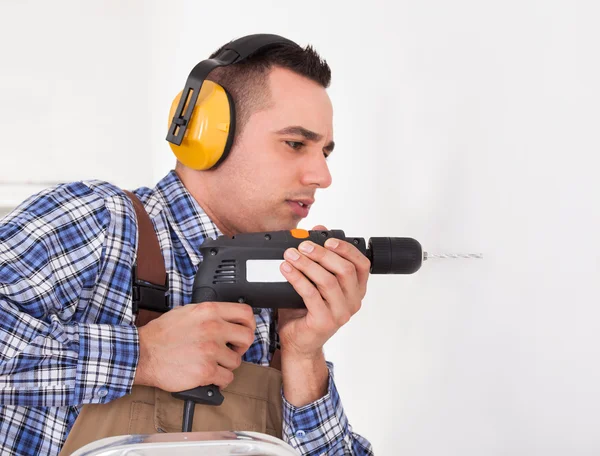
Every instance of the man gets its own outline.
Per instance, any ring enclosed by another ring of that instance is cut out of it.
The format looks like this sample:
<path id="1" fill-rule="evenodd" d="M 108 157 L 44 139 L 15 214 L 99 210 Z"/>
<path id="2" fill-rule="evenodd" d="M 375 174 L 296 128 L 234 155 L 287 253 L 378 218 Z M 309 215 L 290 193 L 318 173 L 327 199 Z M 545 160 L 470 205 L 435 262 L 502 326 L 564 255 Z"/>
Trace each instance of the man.
<path id="1" fill-rule="evenodd" d="M 234 65 L 215 69 L 208 77 L 228 90 L 236 104 L 236 134 L 229 156 L 217 168 L 198 172 L 179 163 L 153 190 L 144 187 L 135 191 L 152 220 L 165 261 L 173 309 L 139 329 L 132 324 L 131 268 L 136 258 L 137 231 L 135 213 L 123 191 L 106 182 L 95 181 L 61 184 L 31 197 L 0 223 L 0 442 L 1 454 L 58 454 L 84 404 L 109 404 L 125 398 L 138 386 L 173 392 L 213 383 L 224 389 L 234 380 L 236 369 L 244 362 L 268 367 L 279 347 L 283 422 L 282 438 L 304 454 L 373 454 L 369 442 L 352 430 L 343 411 L 332 375 L 332 365 L 324 360 L 323 344 L 359 310 L 366 288 L 370 263 L 355 247 L 345 242 L 327 244 L 326 248 L 306 242 L 286 253 L 280 270 L 304 300 L 308 309 L 280 309 L 277 318 L 271 309 L 262 309 L 256 316 L 248 305 L 236 303 L 191 303 L 192 281 L 202 259 L 198 248 L 209 237 L 296 228 L 314 203 L 316 190 L 331 186 L 327 158 L 333 149 L 332 105 L 326 91 L 330 81 L 330 68 L 311 47 L 279 45 Z"/>

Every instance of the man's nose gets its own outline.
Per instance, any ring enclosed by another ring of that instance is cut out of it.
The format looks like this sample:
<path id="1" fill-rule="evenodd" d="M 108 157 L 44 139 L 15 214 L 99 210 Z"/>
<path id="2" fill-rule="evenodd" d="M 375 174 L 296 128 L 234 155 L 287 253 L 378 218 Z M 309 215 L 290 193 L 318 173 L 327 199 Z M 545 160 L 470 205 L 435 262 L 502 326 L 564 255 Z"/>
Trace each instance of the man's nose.
<path id="1" fill-rule="evenodd" d="M 303 170 L 302 183 L 307 186 L 311 186 L 315 185 L 320 188 L 326 188 L 330 186 L 332 182 L 332 178 L 329 167 L 323 152 L 319 152 L 306 157 L 307 159 L 306 165 Z"/>

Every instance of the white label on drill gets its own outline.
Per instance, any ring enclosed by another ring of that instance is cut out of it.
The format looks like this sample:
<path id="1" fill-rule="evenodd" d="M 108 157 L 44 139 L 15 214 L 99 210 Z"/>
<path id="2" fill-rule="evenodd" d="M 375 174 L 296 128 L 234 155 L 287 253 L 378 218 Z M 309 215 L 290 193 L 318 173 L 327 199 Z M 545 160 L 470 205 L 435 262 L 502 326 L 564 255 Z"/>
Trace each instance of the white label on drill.
<path id="1" fill-rule="evenodd" d="M 283 259 L 279 260 L 247 260 L 246 267 L 247 276 L 246 278 L 247 282 L 286 282 L 287 280 L 280 271 L 280 266 L 283 262 Z"/>

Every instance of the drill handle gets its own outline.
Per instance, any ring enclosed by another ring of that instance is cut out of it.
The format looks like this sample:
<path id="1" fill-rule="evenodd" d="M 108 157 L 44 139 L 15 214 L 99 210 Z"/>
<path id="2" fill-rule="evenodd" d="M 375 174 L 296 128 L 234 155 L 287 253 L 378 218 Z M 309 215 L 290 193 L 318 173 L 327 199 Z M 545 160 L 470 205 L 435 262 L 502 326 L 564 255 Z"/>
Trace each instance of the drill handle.
<path id="1" fill-rule="evenodd" d="M 192 303 L 214 302 L 219 300 L 216 291 L 210 287 L 203 286 L 193 290 Z"/>
<path id="2" fill-rule="evenodd" d="M 194 408 L 195 404 L 212 405 L 218 406 L 222 404 L 224 398 L 219 388 L 215 385 L 206 385 L 187 390 L 180 392 L 174 392 L 171 396 L 185 401 L 184 412 L 182 427 L 182 432 L 191 432 L 193 422 Z M 192 301 L 194 303 L 213 301 L 217 301 L 217 295 L 213 288 L 207 287 L 200 287 L 194 291 Z"/>

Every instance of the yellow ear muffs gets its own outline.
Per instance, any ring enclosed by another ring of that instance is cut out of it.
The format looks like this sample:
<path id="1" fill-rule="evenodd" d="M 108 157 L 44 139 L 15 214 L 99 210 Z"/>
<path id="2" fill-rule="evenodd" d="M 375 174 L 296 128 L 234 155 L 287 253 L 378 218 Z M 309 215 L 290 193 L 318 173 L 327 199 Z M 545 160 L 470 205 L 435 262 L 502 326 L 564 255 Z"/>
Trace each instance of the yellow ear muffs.
<path id="1" fill-rule="evenodd" d="M 223 87 L 213 81 L 205 80 L 203 83 L 182 141 L 180 145 L 169 143 L 174 154 L 181 163 L 190 168 L 197 170 L 206 170 L 216 167 L 226 158 L 232 145 L 235 132 L 235 111 L 233 99 Z M 180 92 L 172 103 L 169 116 L 169 125 L 170 125 L 183 92 Z M 187 109 L 188 98 L 183 112 Z"/>

